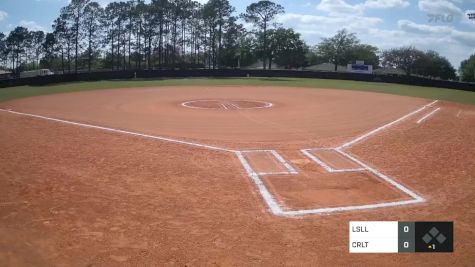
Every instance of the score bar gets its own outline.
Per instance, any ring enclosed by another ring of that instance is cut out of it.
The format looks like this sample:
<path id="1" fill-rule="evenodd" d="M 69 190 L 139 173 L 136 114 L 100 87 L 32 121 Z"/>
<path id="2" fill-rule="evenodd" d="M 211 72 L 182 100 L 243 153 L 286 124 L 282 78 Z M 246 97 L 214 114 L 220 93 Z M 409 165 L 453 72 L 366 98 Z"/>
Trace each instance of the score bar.
<path id="1" fill-rule="evenodd" d="M 387 221 L 351 221 L 349 225 L 349 253 L 390 253 L 439 252 L 453 252 L 453 222 L 409 222 Z"/>

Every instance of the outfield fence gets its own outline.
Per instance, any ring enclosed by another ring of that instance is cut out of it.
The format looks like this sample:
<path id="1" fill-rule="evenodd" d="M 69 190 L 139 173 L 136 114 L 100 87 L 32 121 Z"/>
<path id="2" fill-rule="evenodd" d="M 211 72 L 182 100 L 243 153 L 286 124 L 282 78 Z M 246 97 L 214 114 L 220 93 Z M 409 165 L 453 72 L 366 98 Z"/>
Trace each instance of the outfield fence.
<path id="1" fill-rule="evenodd" d="M 302 78 L 328 79 L 391 83 L 409 85 L 445 88 L 475 92 L 475 83 L 470 83 L 432 79 L 412 76 L 364 74 L 354 73 L 328 72 L 305 71 L 289 70 L 258 70 L 232 69 L 194 69 L 192 70 L 138 70 L 116 71 L 97 71 L 89 73 L 63 74 L 25 78 L 21 78 L 0 80 L 0 87 L 24 86 L 25 85 L 37 86 L 60 83 L 82 81 L 118 80 L 139 79 L 178 78 L 202 77 L 235 78 L 249 77 Z"/>

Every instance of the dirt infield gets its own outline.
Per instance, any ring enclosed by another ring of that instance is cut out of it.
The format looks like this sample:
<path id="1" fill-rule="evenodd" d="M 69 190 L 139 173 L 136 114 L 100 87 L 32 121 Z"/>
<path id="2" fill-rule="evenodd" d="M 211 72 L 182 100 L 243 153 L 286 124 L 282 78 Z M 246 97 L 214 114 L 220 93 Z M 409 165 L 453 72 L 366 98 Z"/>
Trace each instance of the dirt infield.
<path id="1" fill-rule="evenodd" d="M 302 88 L 270 87 L 250 87 L 229 86 L 225 87 L 166 87 L 143 89 L 135 89 L 105 90 L 52 95 L 28 98 L 2 104 L 1 107 L 58 118 L 135 131 L 150 134 L 193 140 L 204 143 L 225 146 L 229 148 L 242 149 L 248 146 L 252 148 L 274 148 L 283 142 L 286 148 L 293 143 L 299 149 L 310 143 L 323 146 L 341 142 L 394 119 L 428 102 L 421 99 L 372 93 L 329 90 L 311 90 Z M 182 104 L 188 101 L 203 100 L 207 99 L 236 100 L 272 103 L 272 108 L 227 110 L 223 109 L 195 109 L 183 107 Z"/>
<path id="2" fill-rule="evenodd" d="M 3 111 L 0 116 L 0 261 L 9 266 L 90 265 L 251 265 L 412 265 L 430 266 L 439 265 L 469 266 L 474 261 L 475 179 L 475 107 L 444 103 L 425 107 L 427 100 L 367 93 L 289 88 L 271 88 L 223 87 L 217 88 L 169 87 L 157 89 L 106 90 L 28 98 L 0 104 L 0 108 L 74 122 L 76 125 Z M 442 255 L 348 255 L 348 224 L 350 220 L 455 221 L 455 253 Z M 379 171 L 424 200 L 404 206 L 298 216 L 275 216 L 261 189 L 256 186 L 252 170 L 263 183 L 284 215 L 293 211 L 407 201 L 415 198 L 380 178 Z M 78 123 L 171 138 L 214 146 L 219 149 L 211 149 L 82 126 Z M 322 153 L 310 152 L 337 173 L 333 173 L 299 150 L 332 147 L 338 150 Z M 204 103 L 212 108 L 195 109 L 182 106 L 186 101 L 211 100 L 220 102 Z M 358 141 L 358 137 L 400 118 L 405 118 Z M 247 109 L 245 103 L 272 103 L 271 108 Z M 242 155 L 245 162 L 249 162 L 251 174 L 240 158 L 235 155 Z M 437 108 L 437 112 L 417 123 Z"/>

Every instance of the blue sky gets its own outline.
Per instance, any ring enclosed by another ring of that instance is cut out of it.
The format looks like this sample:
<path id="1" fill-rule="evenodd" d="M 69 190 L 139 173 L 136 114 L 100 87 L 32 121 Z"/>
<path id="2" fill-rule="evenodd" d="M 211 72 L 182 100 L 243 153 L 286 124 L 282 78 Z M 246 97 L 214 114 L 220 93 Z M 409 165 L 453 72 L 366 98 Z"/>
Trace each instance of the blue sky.
<path id="1" fill-rule="evenodd" d="M 461 61 L 475 53 L 475 21 L 468 20 L 467 13 L 475 13 L 475 0 L 274 0 L 286 9 L 285 14 L 276 19 L 285 27 L 290 27 L 301 33 L 304 39 L 311 45 L 317 44 L 321 39 L 333 35 L 339 29 L 346 28 L 358 35 L 362 42 L 374 45 L 382 49 L 407 45 L 414 45 L 418 48 L 425 50 L 432 49 L 447 57 L 455 67 L 459 67 Z M 0 0 L 0 31 L 7 32 L 19 24 L 32 29 L 50 31 L 52 22 L 57 16 L 61 7 L 66 6 L 69 0 Z M 230 0 L 231 4 L 236 7 L 238 13 L 244 12 L 247 5 L 255 0 Z M 114 0 L 98 0 L 103 5 Z M 203 3 L 207 0 L 198 0 Z"/>

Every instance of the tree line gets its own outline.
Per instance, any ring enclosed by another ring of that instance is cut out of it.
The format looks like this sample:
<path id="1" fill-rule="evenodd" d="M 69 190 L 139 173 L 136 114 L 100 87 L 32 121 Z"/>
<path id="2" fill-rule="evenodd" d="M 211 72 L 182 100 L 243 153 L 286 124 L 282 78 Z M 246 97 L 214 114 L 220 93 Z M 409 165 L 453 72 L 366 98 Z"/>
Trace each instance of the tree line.
<path id="1" fill-rule="evenodd" d="M 361 60 L 376 67 L 395 68 L 401 69 L 407 74 L 436 77 L 443 79 L 456 79 L 456 71 L 446 58 L 433 51 L 421 51 L 413 47 L 404 47 L 381 51 L 377 47 L 361 43 L 355 34 L 344 30 L 314 46 L 307 45 L 302 39 L 300 34 L 289 28 L 284 28 L 275 21 L 277 17 L 285 12 L 283 7 L 271 1 L 265 0 L 250 4 L 243 14 L 237 14 L 235 9 L 228 0 L 210 0 L 204 4 L 191 0 L 153 0 L 146 4 L 144 0 L 133 0 L 110 3 L 105 7 L 91 0 L 71 0 L 69 4 L 61 9 L 52 26 L 51 32 L 31 31 L 24 27 L 17 27 L 7 34 L 0 33 L 0 67 L 18 72 L 40 68 L 47 68 L 64 73 L 74 73 L 101 69 L 116 70 L 182 68 L 235 68 L 248 66 L 261 62 L 262 69 L 271 69 L 274 64 L 289 69 L 324 63 L 333 63 L 336 72 L 338 66 Z M 460 70 L 461 78 L 467 81 L 475 81 L 475 55 L 462 63 Z M 245 29 L 243 22 L 253 25 L 252 29 Z"/>

